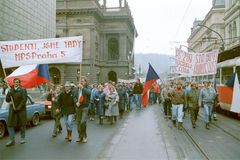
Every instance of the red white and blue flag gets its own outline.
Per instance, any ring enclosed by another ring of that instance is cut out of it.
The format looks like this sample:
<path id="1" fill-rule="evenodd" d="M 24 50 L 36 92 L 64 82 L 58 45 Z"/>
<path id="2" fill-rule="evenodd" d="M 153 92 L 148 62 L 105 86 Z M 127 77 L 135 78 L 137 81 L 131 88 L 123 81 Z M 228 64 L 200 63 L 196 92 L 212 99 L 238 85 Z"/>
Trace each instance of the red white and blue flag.
<path id="1" fill-rule="evenodd" d="M 21 81 L 21 86 L 25 88 L 32 88 L 37 86 L 43 83 L 45 83 L 49 81 L 50 79 L 48 67 L 48 64 L 37 64 L 35 65 L 29 65 L 21 66 L 18 68 L 8 76 L 6 78 L 7 81 L 10 86 L 13 86 L 13 81 L 15 78 L 19 78 Z"/>
<path id="2" fill-rule="evenodd" d="M 157 79 L 158 81 L 159 77 L 149 62 L 149 68 L 147 74 L 146 80 L 144 84 L 144 86 L 142 98 L 142 104 L 143 106 L 147 106 L 148 102 L 148 91 L 152 86 L 153 83 L 156 82 Z"/>

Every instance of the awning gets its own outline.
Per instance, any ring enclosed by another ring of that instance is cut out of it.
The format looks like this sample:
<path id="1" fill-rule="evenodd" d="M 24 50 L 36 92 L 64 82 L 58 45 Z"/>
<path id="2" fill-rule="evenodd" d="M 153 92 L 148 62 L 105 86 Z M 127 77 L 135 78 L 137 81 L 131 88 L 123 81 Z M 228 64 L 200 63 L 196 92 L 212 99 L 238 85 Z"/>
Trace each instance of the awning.
<path id="1" fill-rule="evenodd" d="M 224 61 L 232 59 L 236 57 L 239 57 L 240 55 L 240 44 L 237 45 L 237 46 L 230 49 L 226 50 L 222 52 L 218 55 L 218 61 L 219 63 Z"/>
<path id="2" fill-rule="evenodd" d="M 236 66 L 240 66 L 240 57 L 236 57 L 236 58 L 224 61 L 217 64 L 217 68 L 230 67 Z"/>

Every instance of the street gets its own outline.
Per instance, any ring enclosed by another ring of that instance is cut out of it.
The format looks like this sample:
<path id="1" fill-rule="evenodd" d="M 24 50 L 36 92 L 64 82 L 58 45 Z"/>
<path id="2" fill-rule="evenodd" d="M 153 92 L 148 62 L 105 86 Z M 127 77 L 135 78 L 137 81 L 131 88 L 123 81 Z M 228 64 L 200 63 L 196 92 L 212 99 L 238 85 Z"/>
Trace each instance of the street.
<path id="1" fill-rule="evenodd" d="M 193 137 L 200 146 L 202 150 L 206 152 L 206 157 L 196 147 L 185 133 L 184 129 L 181 131 L 174 127 L 172 125 L 171 121 L 164 119 L 161 105 L 154 105 L 141 110 L 134 110 L 131 112 L 126 114 L 123 119 L 119 119 L 117 123 L 112 125 L 105 119 L 103 126 L 99 125 L 97 120 L 93 121 L 88 121 L 88 140 L 87 144 L 74 142 L 77 140 L 77 132 L 75 127 L 73 130 L 73 142 L 66 142 L 65 138 L 65 129 L 60 136 L 53 138 L 51 136 L 53 124 L 53 120 L 43 120 L 39 126 L 27 128 L 27 144 L 19 144 L 19 133 L 17 134 L 15 147 L 5 147 L 5 143 L 8 141 L 7 137 L 0 141 L 0 159 L 38 159 L 77 159 L 90 160 L 94 159 L 107 160 L 139 160 L 150 159 L 150 160 L 165 159 L 238 159 L 240 155 L 239 149 L 240 141 L 235 138 L 228 135 L 215 126 L 211 125 L 212 126 L 210 130 L 206 130 L 204 127 L 204 123 L 200 116 L 196 130 L 192 129 L 189 120 L 189 115 L 186 116 L 184 120 L 184 127 Z M 232 134 L 239 138 L 240 122 L 220 115 L 219 116 L 220 120 L 214 123 L 219 124 L 221 123 L 224 127 L 228 126 Z M 226 121 L 231 122 L 231 125 L 227 124 Z"/>

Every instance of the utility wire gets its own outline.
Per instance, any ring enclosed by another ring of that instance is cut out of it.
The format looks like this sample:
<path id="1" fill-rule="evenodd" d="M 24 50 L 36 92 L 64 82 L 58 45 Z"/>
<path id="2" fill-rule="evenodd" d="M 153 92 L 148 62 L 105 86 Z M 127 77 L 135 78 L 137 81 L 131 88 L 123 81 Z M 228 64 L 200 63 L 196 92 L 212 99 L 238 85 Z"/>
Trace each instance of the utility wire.
<path id="1" fill-rule="evenodd" d="M 181 20 L 176 33 L 174 37 L 175 38 L 176 38 L 179 32 L 179 30 L 180 30 L 186 15 L 187 15 L 187 13 L 189 9 L 192 2 L 192 0 L 190 0 L 187 7 Z"/>

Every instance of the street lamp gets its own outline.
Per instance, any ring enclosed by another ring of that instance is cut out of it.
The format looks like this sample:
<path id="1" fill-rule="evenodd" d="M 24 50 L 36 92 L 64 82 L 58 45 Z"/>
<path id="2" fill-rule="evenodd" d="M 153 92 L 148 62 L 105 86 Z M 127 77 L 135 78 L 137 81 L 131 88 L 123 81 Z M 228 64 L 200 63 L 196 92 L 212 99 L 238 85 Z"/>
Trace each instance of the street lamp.
<path id="1" fill-rule="evenodd" d="M 220 48 L 221 51 L 224 51 L 225 49 L 223 37 L 222 38 L 221 34 L 216 31 L 212 29 L 207 26 L 201 24 L 197 24 L 199 25 L 197 26 L 204 27 L 217 34 L 220 38 L 222 42 L 222 44 Z M 215 82 L 216 76 L 215 74 L 213 77 Z"/>
<path id="2" fill-rule="evenodd" d="M 220 38 L 222 42 L 221 48 L 220 46 L 221 51 L 224 51 L 225 48 L 224 43 L 223 36 L 222 38 L 221 34 L 216 31 L 212 29 L 207 26 L 200 24 L 198 24 L 198 26 L 207 28 L 208 29 L 217 34 Z"/>

